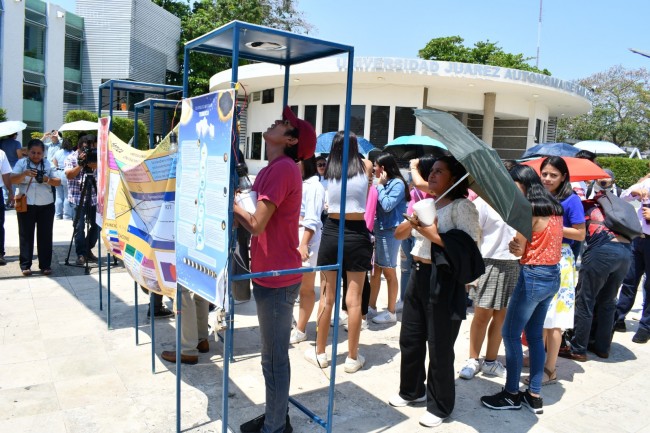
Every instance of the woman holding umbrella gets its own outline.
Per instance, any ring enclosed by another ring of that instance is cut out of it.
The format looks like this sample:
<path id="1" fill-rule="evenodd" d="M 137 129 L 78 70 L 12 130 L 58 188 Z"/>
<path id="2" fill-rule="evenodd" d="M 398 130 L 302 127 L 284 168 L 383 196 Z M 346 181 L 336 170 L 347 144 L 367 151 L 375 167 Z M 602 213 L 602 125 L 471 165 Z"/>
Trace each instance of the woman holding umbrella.
<path id="1" fill-rule="evenodd" d="M 52 232 L 55 209 L 54 208 L 54 199 L 51 187 L 59 186 L 61 182 L 48 160 L 44 158 L 45 146 L 42 141 L 33 138 L 28 144 L 28 157 L 18 161 L 14 167 L 11 177 L 12 184 L 19 184 L 20 194 L 25 194 L 27 198 L 27 212 L 17 212 L 19 229 L 20 249 L 20 266 L 23 276 L 31 276 L 31 271 L 34 243 L 34 231 L 37 230 L 37 240 L 39 264 L 39 268 L 44 275 L 51 275 L 52 241 Z"/>
<path id="2" fill-rule="evenodd" d="M 478 213 L 473 203 L 468 200 L 468 182 L 465 169 L 453 156 L 442 156 L 436 160 L 428 178 L 429 190 L 440 199 L 435 203 L 437 218 L 432 225 L 424 226 L 416 216 L 401 223 L 395 230 L 395 238 L 405 239 L 412 234 L 416 238 L 411 253 L 413 257 L 412 273 L 405 294 L 400 343 L 402 358 L 400 369 L 400 392 L 389 399 L 389 404 L 395 407 L 401 407 L 414 403 L 426 402 L 427 409 L 418 422 L 427 427 L 437 427 L 452 413 L 455 403 L 454 343 L 465 315 L 465 287 L 454 278 L 442 279 L 432 260 L 435 250 L 450 253 L 450 249 L 456 247 L 450 238 L 452 232 L 464 237 L 474 249 L 482 266 L 482 260 L 476 244 L 480 237 Z M 470 249 L 463 248 L 464 261 L 470 262 Z M 427 344 L 429 348 L 429 366 L 425 369 Z M 476 278 L 484 272 L 483 266 L 472 279 Z M 456 305 L 460 299 L 460 312 Z"/>
<path id="3" fill-rule="evenodd" d="M 541 178 L 544 186 L 561 204 L 564 210 L 563 222 L 562 257 L 560 262 L 561 270 L 561 282 L 559 291 L 550 303 L 544 326 L 544 337 L 547 353 L 542 384 L 554 383 L 557 379 L 556 363 L 562 340 L 562 329 L 573 329 L 575 296 L 575 258 L 571 247 L 573 243 L 584 241 L 586 232 L 584 212 L 580 197 L 573 192 L 570 180 L 569 168 L 563 158 L 555 156 L 550 156 L 543 161 L 540 167 Z"/>

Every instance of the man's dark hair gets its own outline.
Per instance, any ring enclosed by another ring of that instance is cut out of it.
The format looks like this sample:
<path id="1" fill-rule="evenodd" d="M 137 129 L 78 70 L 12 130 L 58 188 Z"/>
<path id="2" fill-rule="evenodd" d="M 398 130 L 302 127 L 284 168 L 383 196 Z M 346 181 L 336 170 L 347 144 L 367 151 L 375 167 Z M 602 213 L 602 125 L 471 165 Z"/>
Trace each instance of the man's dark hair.
<path id="1" fill-rule="evenodd" d="M 591 162 L 595 162 L 595 160 L 597 156 L 596 154 L 590 151 L 586 150 L 579 150 L 574 157 L 576 158 L 587 159 L 591 161 Z"/>

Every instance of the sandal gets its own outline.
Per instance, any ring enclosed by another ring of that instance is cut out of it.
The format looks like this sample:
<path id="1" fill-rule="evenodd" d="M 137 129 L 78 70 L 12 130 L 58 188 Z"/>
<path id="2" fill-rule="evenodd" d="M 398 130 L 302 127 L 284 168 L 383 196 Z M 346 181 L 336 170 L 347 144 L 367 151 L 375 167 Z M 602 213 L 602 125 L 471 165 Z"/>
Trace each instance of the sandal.
<path id="1" fill-rule="evenodd" d="M 25 276 L 31 276 L 32 274 L 32 273 L 31 269 L 26 269 L 22 270 L 22 275 Z"/>
<path id="2" fill-rule="evenodd" d="M 41 271 L 43 275 L 51 275 L 52 273 L 52 269 L 48 268 L 46 269 L 44 269 Z"/>
<path id="3" fill-rule="evenodd" d="M 556 369 L 552 371 L 551 371 L 545 367 L 544 366 L 544 371 L 542 380 L 541 385 L 543 386 L 552 384 L 557 383 L 557 374 Z M 527 386 L 530 382 L 530 377 L 524 378 L 524 382 Z"/>

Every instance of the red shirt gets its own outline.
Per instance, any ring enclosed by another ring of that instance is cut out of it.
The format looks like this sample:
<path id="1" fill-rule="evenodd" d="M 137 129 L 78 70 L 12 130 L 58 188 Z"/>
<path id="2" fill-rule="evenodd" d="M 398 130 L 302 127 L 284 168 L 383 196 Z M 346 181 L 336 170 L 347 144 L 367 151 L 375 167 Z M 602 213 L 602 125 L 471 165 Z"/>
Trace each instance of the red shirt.
<path id="1" fill-rule="evenodd" d="M 268 223 L 264 232 L 257 236 L 253 236 L 251 240 L 251 269 L 253 273 L 277 270 L 301 268 L 301 258 L 298 249 L 299 242 L 298 237 L 300 210 L 302 198 L 302 180 L 299 169 L 294 161 L 286 156 L 280 156 L 260 171 L 255 180 L 252 190 L 257 192 L 257 201 L 267 200 L 274 204 L 276 208 Z M 253 279 L 255 283 L 268 288 L 278 288 L 287 287 L 301 282 L 302 274 L 290 274 L 281 276 L 260 278 Z"/>
<path id="2" fill-rule="evenodd" d="M 523 255 L 519 262 L 523 265 L 553 265 L 558 264 L 561 258 L 562 239 L 563 229 L 563 220 L 561 216 L 550 216 L 547 227 L 543 231 L 537 232 L 533 232 L 531 242 L 527 242 Z"/>

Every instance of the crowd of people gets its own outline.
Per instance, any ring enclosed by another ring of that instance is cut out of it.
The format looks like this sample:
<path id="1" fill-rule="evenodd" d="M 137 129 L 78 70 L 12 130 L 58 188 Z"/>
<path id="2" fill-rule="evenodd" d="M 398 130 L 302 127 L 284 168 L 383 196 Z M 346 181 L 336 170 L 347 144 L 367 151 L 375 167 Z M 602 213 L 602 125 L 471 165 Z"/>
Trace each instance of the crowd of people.
<path id="1" fill-rule="evenodd" d="M 456 375 L 468 381 L 479 373 L 506 379 L 502 391 L 479 398 L 486 408 L 501 410 L 528 408 L 535 414 L 543 413 L 542 387 L 559 381 L 556 366 L 558 356 L 584 363 L 588 351 L 600 358 L 609 357 L 613 332 L 627 330 L 625 319 L 634 302 L 639 283 L 650 267 L 650 204 L 637 210 L 644 234 L 634 239 L 609 227 L 598 198 L 610 192 L 628 201 L 650 202 L 650 174 L 626 190 L 616 188 L 613 173 L 590 184 L 571 183 L 571 173 L 563 157 L 545 157 L 538 174 L 533 168 L 510 161 L 503 161 L 508 173 L 532 207 L 532 239 L 527 239 L 506 224 L 498 213 L 468 187 L 465 168 L 452 155 L 428 156 L 410 161 L 408 181 L 392 154 L 383 151 L 372 162 L 360 156 L 356 136 L 350 133 L 348 153 L 344 153 L 344 133 L 336 133 L 329 156 L 314 156 L 316 136 L 312 126 L 287 108 L 263 135 L 269 163 L 255 178 L 256 208 L 252 213 L 235 203 L 233 209 L 238 231 L 250 233 L 250 271 L 254 273 L 337 264 L 339 249 L 343 249 L 342 276 L 332 270 L 320 272 L 320 298 L 316 306 L 316 272 L 292 272 L 252 279 L 261 339 L 261 364 L 266 386 L 266 412 L 240 426 L 242 432 L 292 432 L 288 411 L 290 374 L 289 347 L 310 339 L 316 342 L 304 352 L 304 359 L 320 369 L 330 365 L 326 348 L 336 300 L 337 277 L 342 279 L 340 324 L 347 330 L 348 352 L 342 369 L 350 375 L 365 367 L 365 359 L 358 349 L 362 331 L 370 326 L 392 326 L 402 311 L 399 338 L 401 357 L 398 392 L 387 401 L 394 408 L 421 403 L 425 408 L 418 422 L 426 427 L 436 427 L 454 412 Z M 95 136 L 83 136 L 75 148 L 55 131 L 29 142 L 26 150 L 15 148 L 15 136 L 0 141 L 0 166 L 9 207 L 24 194 L 27 208 L 17 213 L 20 239 L 20 266 L 23 276 L 31 275 L 35 229 L 37 234 L 38 265 L 43 275 L 51 274 L 53 219 L 74 219 L 77 265 L 96 259 L 91 252 L 98 238 L 93 216 L 97 191 L 86 192 L 85 184 L 93 183 L 96 166 L 85 159 L 96 145 Z M 183 294 L 181 363 L 197 364 L 198 354 L 208 352 L 208 302 L 186 290 Z M 468 359 L 456 373 L 454 347 L 470 299 L 473 306 Z M 650 311 L 645 301 L 634 343 L 646 343 L 650 337 Z M 378 303 L 382 275 L 387 283 L 387 303 L 381 312 Z M 316 307 L 316 334 L 309 336 L 307 325 Z M 162 359 L 176 363 L 176 351 L 165 351 Z M 497 359 L 502 340 L 505 348 L 505 365 Z M 299 303 L 298 319 L 292 322 L 294 303 Z M 4 227 L 0 236 L 4 264 Z M 529 367 L 529 376 L 521 378 L 523 368 Z M 650 283 L 647 278 L 643 285 L 645 296 Z"/>
<path id="2" fill-rule="evenodd" d="M 43 135 L 42 139 L 31 139 L 24 148 L 17 139 L 17 133 L 0 138 L 0 168 L 3 178 L 2 204 L 0 238 L 0 265 L 7 265 L 4 248 L 5 242 L 5 209 L 16 208 L 19 243 L 19 263 L 22 276 L 32 276 L 35 236 L 36 241 L 39 271 L 44 275 L 52 275 L 53 224 L 55 219 L 73 221 L 75 225 L 74 237 L 77 256 L 76 265 L 85 265 L 87 261 L 97 261 L 91 249 L 96 245 L 98 229 L 95 222 L 96 190 L 95 186 L 96 160 L 86 159 L 91 149 L 97 148 L 95 135 L 81 135 L 74 147 L 68 139 L 64 139 L 58 131 L 54 130 Z M 82 200 L 82 189 L 88 192 Z M 88 183 L 94 187 L 83 188 Z"/>

